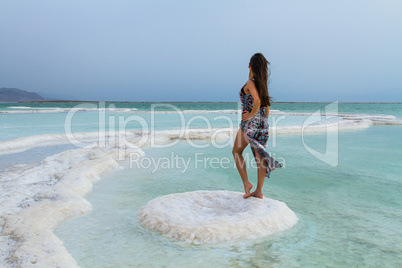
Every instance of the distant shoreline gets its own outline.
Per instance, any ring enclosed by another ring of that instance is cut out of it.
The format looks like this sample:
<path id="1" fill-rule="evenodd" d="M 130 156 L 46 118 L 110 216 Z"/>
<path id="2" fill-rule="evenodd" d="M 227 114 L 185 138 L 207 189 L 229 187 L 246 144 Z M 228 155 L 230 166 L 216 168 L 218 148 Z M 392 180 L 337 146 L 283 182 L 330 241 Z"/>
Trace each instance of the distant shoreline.
<path id="1" fill-rule="evenodd" d="M 46 100 L 42 101 L 25 101 L 15 102 L 18 103 L 97 103 L 101 102 L 110 103 L 239 103 L 237 102 L 222 102 L 202 101 L 198 102 L 192 101 L 153 101 L 155 102 L 147 101 L 85 101 L 65 100 Z M 340 102 L 338 103 L 351 104 L 402 104 L 402 102 Z M 331 102 L 298 102 L 290 101 L 288 102 L 283 101 L 279 102 L 273 102 L 276 103 L 333 103 Z M 8 102 L 2 102 L 5 103 L 10 103 Z"/>

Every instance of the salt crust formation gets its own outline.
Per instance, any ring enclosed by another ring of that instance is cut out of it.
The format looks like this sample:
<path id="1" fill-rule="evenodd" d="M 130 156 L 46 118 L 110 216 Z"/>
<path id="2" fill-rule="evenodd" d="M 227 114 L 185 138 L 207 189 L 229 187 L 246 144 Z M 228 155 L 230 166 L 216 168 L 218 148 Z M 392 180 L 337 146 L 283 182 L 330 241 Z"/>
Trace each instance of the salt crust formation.
<path id="1" fill-rule="evenodd" d="M 69 150 L 48 157 L 39 163 L 32 165 L 16 165 L 0 172 L 0 267 L 78 267 L 77 263 L 67 251 L 62 242 L 53 232 L 59 223 L 71 217 L 89 212 L 92 208 L 91 204 L 84 198 L 85 194 L 91 191 L 93 183 L 99 180 L 101 174 L 121 167 L 117 161 L 122 150 L 126 152 L 133 152 L 143 156 L 144 152 L 138 148 L 129 148 L 123 144 L 115 145 L 108 148 L 100 148 L 95 144 L 84 148 Z"/>
<path id="2" fill-rule="evenodd" d="M 298 221 L 298 219 L 294 212 L 287 207 L 285 203 L 264 197 L 263 199 L 251 197 L 247 199 L 242 198 L 244 193 L 228 191 L 195 191 L 193 192 L 177 193 L 159 197 L 150 201 L 142 207 L 138 215 L 138 220 L 143 226 L 152 230 L 157 231 L 170 238 L 195 244 L 208 243 L 213 243 L 237 239 L 247 239 L 261 237 L 281 232 L 294 226 Z"/>

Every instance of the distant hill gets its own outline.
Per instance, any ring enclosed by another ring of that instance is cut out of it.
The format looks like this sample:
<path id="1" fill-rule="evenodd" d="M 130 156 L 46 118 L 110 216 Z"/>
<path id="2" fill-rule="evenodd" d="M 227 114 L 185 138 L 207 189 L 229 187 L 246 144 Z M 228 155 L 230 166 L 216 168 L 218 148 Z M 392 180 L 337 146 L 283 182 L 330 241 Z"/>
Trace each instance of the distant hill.
<path id="1" fill-rule="evenodd" d="M 45 100 L 43 97 L 36 93 L 30 92 L 23 90 L 15 88 L 0 88 L 0 102 L 10 102 L 31 101 L 36 101 Z"/>

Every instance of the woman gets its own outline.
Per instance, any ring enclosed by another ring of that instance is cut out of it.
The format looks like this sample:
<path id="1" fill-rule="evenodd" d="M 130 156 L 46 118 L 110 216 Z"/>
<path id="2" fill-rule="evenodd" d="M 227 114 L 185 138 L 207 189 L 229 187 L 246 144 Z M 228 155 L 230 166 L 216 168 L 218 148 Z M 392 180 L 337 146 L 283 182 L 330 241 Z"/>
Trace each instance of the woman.
<path id="1" fill-rule="evenodd" d="M 268 154 L 266 148 L 269 135 L 268 130 L 268 122 L 269 110 L 271 103 L 271 99 L 268 93 L 267 83 L 268 81 L 268 67 L 269 63 L 261 53 L 256 53 L 251 57 L 249 65 L 249 79 L 239 93 L 242 106 L 242 120 L 240 124 L 240 128 L 236 136 L 232 152 L 235 160 L 236 166 L 243 181 L 245 193 L 243 197 L 247 198 L 251 196 L 263 198 L 262 189 L 265 177 L 269 178 L 270 172 L 276 168 L 282 167 L 282 164 L 277 161 Z M 253 186 L 248 180 L 245 162 L 242 153 L 249 142 L 257 164 L 258 181 L 256 190 L 250 193 Z"/>

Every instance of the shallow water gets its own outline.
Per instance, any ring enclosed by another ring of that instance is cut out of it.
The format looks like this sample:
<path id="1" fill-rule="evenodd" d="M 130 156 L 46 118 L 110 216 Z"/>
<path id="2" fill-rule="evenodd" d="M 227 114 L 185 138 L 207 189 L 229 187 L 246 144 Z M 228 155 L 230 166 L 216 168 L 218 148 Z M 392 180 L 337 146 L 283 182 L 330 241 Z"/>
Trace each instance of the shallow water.
<path id="1" fill-rule="evenodd" d="M 359 115 L 352 115 L 341 121 L 339 136 L 331 124 L 329 138 L 339 137 L 339 163 L 332 166 L 321 161 L 326 149 L 326 125 L 311 125 L 314 131 L 300 136 L 300 126 L 308 121 L 308 113 L 324 108 L 326 104 L 293 104 L 274 104 L 280 111 L 270 115 L 270 127 L 278 126 L 276 136 L 274 127 L 271 133 L 269 152 L 286 164 L 284 169 L 274 171 L 264 187 L 265 196 L 285 202 L 301 219 L 295 227 L 278 235 L 251 240 L 234 241 L 210 245 L 191 245 L 166 238 L 139 225 L 137 219 L 138 210 L 150 200 L 163 195 L 199 190 L 218 190 L 241 191 L 242 185 L 231 155 L 233 140 L 221 149 L 213 147 L 207 132 L 199 136 L 194 134 L 192 144 L 207 145 L 205 149 L 195 148 L 184 141 L 166 149 L 144 148 L 147 155 L 141 159 L 141 165 L 130 166 L 129 159 L 120 162 L 126 169 L 105 174 L 86 197 L 93 205 L 92 212 L 63 222 L 55 232 L 64 242 L 68 250 L 82 267 L 150 266 L 159 267 L 187 266 L 192 267 L 225 267 L 229 265 L 236 267 L 299 267 L 322 266 L 339 267 L 350 266 L 365 267 L 384 266 L 389 267 L 400 266 L 402 257 L 400 219 L 402 215 L 401 185 L 401 122 L 390 117 Z M 70 215 L 81 214 L 90 210 L 91 205 L 82 199 L 68 199 L 69 189 L 76 194 L 88 191 L 99 174 L 117 165 L 111 157 L 113 152 L 100 153 L 96 148 L 87 152 L 76 150 L 43 160 L 47 156 L 77 147 L 63 140 L 67 112 L 49 113 L 0 114 L 0 191 L 0 232 L 5 230 L 4 223 L 25 230 L 24 237 L 32 237 L 35 247 L 26 247 L 21 260 L 29 262 L 42 256 L 53 257 L 54 266 L 61 265 L 68 255 L 62 246 L 55 247 L 43 236 L 35 236 L 24 223 L 36 218 L 42 221 L 41 214 L 29 214 L 29 205 L 37 206 L 34 211 L 51 212 L 54 206 L 58 219 L 50 217 L 56 223 Z M 184 113 L 184 126 L 178 114 L 162 112 L 154 114 L 155 130 L 160 131 L 162 140 L 174 138 L 179 127 L 183 126 L 190 129 L 209 128 L 227 128 L 232 126 L 222 116 L 228 119 L 236 130 L 240 117 L 237 103 L 183 103 L 178 105 L 181 109 L 198 110 L 198 114 Z M 116 130 L 118 120 L 139 119 L 151 125 L 152 115 L 142 112 L 150 109 L 149 103 L 137 108 L 131 104 L 121 104 L 121 108 L 139 109 L 132 111 L 108 112 L 103 115 L 95 111 L 76 112 L 72 121 L 72 132 L 83 132 L 81 136 L 88 146 L 97 140 L 99 129 Z M 348 113 L 389 114 L 402 118 L 402 104 L 339 104 L 339 111 Z M 3 257 L 13 253 L 13 238 L 3 233 L 0 237 L 1 257 L 0 266 L 13 267 L 17 264 L 10 263 Z M 247 148 L 246 158 L 252 183 L 256 184 L 256 171 L 253 166 L 251 151 Z M 140 129 L 139 121 L 131 120 L 124 129 Z M 46 108 L 50 104 L 28 104 L 35 110 Z M 0 110 L 20 110 L 8 107 L 17 104 L 0 104 Z M 35 228 L 47 227 L 47 222 L 35 222 Z M 13 211 L 20 212 L 19 220 L 13 223 Z M 163 165 L 156 165 L 151 160 L 166 159 Z M 393 125 L 370 125 L 374 120 L 376 124 L 396 123 Z M 72 107 L 76 104 L 60 104 L 64 108 Z M 186 167 L 181 159 L 191 160 Z M 336 157 L 336 151 L 331 150 L 329 156 Z M 313 150 L 320 160 L 308 152 Z M 44 250 L 37 256 L 40 245 Z M 225 144 L 226 140 L 219 140 L 218 144 Z M 328 120 L 341 120 L 340 116 Z M 216 160 L 224 161 L 220 167 Z M 75 260 L 69 259 L 69 267 Z M 48 204 L 42 211 L 40 206 Z M 10 189 L 17 191 L 14 196 Z M 319 122 L 328 121 L 324 117 Z"/>
<path id="2" fill-rule="evenodd" d="M 147 157 L 168 157 L 173 153 L 184 158 L 192 157 L 192 165 L 182 174 L 183 167 L 159 169 L 153 173 L 151 168 L 145 169 L 128 167 L 107 176 L 95 185 L 93 191 L 85 197 L 94 205 L 90 213 L 62 223 L 56 230 L 56 235 L 60 238 L 81 267 L 109 267 L 122 266 L 169 267 L 184 265 L 191 267 L 224 267 L 228 265 L 236 267 L 304 267 L 308 266 L 351 267 L 396 267 L 402 264 L 402 231 L 399 226 L 402 215 L 401 195 L 402 181 L 400 176 L 402 153 L 391 148 L 402 148 L 402 142 L 399 138 L 402 130 L 401 126 L 375 126 L 365 130 L 339 133 L 339 166 L 332 167 L 315 158 L 306 151 L 299 136 L 277 137 L 276 156 L 286 159 L 286 167 L 273 173 L 271 178 L 265 182 L 264 195 L 285 202 L 301 220 L 294 228 L 278 235 L 252 240 L 233 241 L 211 245 L 191 245 L 166 238 L 141 226 L 137 220 L 137 212 L 148 201 L 162 195 L 198 190 L 221 190 L 242 191 L 241 181 L 232 161 L 229 168 L 205 168 L 201 165 L 196 166 L 195 153 L 202 153 L 202 157 L 231 158 L 231 148 L 217 149 L 213 148 L 195 149 L 183 142 L 169 149 L 145 149 Z M 305 141 L 318 150 L 324 150 L 325 134 L 307 136 Z M 255 169 L 249 167 L 250 181 L 256 183 Z M 247 147 L 247 155 L 252 155 Z"/>
<path id="3" fill-rule="evenodd" d="M 30 165 L 39 163 L 43 159 L 49 156 L 71 149 L 75 149 L 76 147 L 70 144 L 60 145 L 34 148 L 27 150 L 23 152 L 3 155 L 0 155 L 0 173 L 4 169 L 16 165 L 26 164 Z"/>
<path id="4" fill-rule="evenodd" d="M 188 129 L 197 128 L 220 128 L 237 127 L 240 122 L 240 115 L 232 113 L 225 114 L 215 113 L 180 114 L 176 113 L 159 113 L 152 115 L 148 113 L 137 114 L 129 113 L 100 113 L 92 112 L 79 112 L 72 114 L 71 118 L 68 117 L 68 113 L 59 113 L 37 114 L 32 113 L 24 114 L 0 114 L 0 142 L 35 135 L 55 134 L 82 132 L 104 131 L 108 132 L 126 130 L 159 130 L 184 128 Z M 274 114 L 269 117 L 269 122 L 270 126 L 280 126 L 301 125 L 309 116 L 303 115 L 298 116 L 290 115 Z M 336 117 L 331 120 L 336 120 Z"/>
<path id="5" fill-rule="evenodd" d="M 169 109 L 168 106 L 173 105 L 181 110 L 224 110 L 239 109 L 239 103 L 235 102 L 205 103 L 168 103 L 167 105 L 164 103 L 157 103 L 156 106 L 152 103 L 105 103 L 97 102 L 95 103 L 0 103 L 0 111 L 33 110 L 44 109 L 48 108 L 53 109 L 66 109 L 79 106 L 91 108 L 96 107 L 106 107 L 104 108 L 115 107 L 121 109 L 135 109 L 139 111 L 150 111 L 153 106 L 155 110 L 164 110 Z M 339 103 L 339 112 L 346 113 L 359 113 L 395 115 L 399 118 L 402 118 L 402 103 Z M 329 103 L 277 103 L 273 102 L 271 109 L 280 110 L 286 112 L 309 112 L 311 113 L 323 108 Z M 27 107 L 18 109 L 14 107 Z"/>

